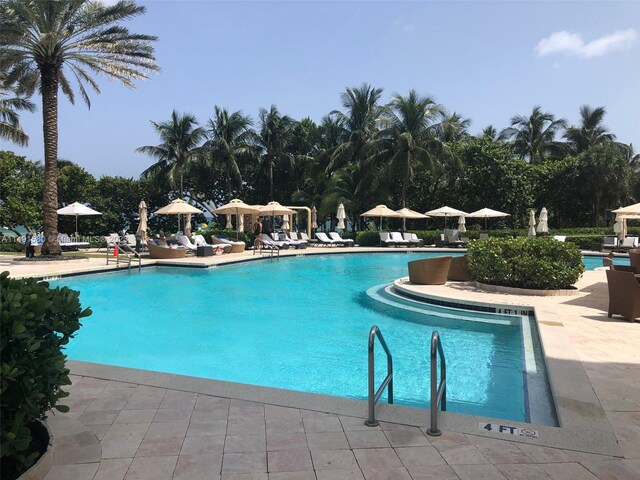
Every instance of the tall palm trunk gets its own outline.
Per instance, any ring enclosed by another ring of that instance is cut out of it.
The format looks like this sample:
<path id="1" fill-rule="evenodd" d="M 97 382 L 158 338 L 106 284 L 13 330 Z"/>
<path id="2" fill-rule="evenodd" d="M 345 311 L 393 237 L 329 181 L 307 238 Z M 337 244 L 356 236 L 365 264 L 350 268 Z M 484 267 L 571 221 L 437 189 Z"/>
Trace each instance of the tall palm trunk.
<path id="1" fill-rule="evenodd" d="M 41 81 L 43 112 L 44 152 L 45 165 L 44 174 L 43 209 L 43 221 L 45 241 L 42 248 L 42 253 L 46 255 L 61 255 L 61 248 L 58 242 L 58 222 L 57 211 L 58 207 L 57 184 L 58 120 L 58 82 L 59 66 L 54 66 L 41 67 Z"/>
<path id="2" fill-rule="evenodd" d="M 273 158 L 270 154 L 269 159 L 269 164 L 270 172 L 269 176 L 270 184 L 270 200 L 274 202 L 274 196 L 273 175 Z"/>

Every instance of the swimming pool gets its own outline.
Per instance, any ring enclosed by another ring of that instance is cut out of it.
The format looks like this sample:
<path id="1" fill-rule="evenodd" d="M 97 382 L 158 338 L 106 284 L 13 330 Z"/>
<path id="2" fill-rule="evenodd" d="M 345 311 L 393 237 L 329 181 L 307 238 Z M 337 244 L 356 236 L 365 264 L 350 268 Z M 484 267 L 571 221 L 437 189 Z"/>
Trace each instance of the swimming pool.
<path id="1" fill-rule="evenodd" d="M 394 403 L 426 408 L 429 388 L 429 340 L 432 330 L 439 330 L 447 358 L 449 411 L 522 421 L 529 421 L 527 378 L 523 373 L 527 354 L 520 317 L 421 306 L 422 311 L 398 308 L 367 293 L 368 289 L 406 275 L 407 261 L 433 256 L 429 252 L 302 256 L 206 269 L 153 268 L 130 274 L 124 272 L 66 278 L 53 282 L 80 290 L 82 306 L 91 306 L 95 314 L 86 319 L 76 338 L 69 343 L 67 352 L 71 359 L 361 399 L 367 398 L 367 340 L 370 327 L 378 324 L 394 356 Z M 377 384 L 383 379 L 386 362 L 381 348 L 377 348 Z M 537 359 L 541 358 L 536 338 Z M 539 361 L 538 368 L 544 369 L 544 362 Z"/>
<path id="2" fill-rule="evenodd" d="M 583 255 L 583 263 L 585 266 L 586 270 L 593 270 L 596 268 L 603 266 L 603 256 L 589 255 Z M 614 257 L 613 261 L 615 265 L 630 265 L 630 261 L 629 257 Z"/>

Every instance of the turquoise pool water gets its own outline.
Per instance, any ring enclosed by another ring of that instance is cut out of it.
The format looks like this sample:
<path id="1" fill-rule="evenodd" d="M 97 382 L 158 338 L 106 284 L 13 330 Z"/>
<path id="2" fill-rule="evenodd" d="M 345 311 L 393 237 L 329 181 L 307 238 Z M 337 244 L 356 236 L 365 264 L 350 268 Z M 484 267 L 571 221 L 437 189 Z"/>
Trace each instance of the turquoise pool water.
<path id="1" fill-rule="evenodd" d="M 428 347 L 432 330 L 439 330 L 447 358 L 449 411 L 523 421 L 528 420 L 525 391 L 523 341 L 519 317 L 453 311 L 436 307 L 428 314 L 399 309 L 369 297 L 365 291 L 376 285 L 387 283 L 406 274 L 406 261 L 433 256 L 427 253 L 392 253 L 375 255 L 367 254 L 306 256 L 204 269 L 153 268 L 134 273 L 116 273 L 66 278 L 51 284 L 64 284 L 81 291 L 81 302 L 94 310 L 67 348 L 71 359 L 310 392 L 365 399 L 367 391 L 367 339 L 370 326 L 378 324 L 394 356 L 395 403 L 427 407 L 429 382 Z M 381 382 L 387 365 L 381 348 L 377 348 L 377 383 Z"/>
<path id="2" fill-rule="evenodd" d="M 605 258 L 601 256 L 587 255 L 583 257 L 583 262 L 585 266 L 586 270 L 593 270 L 596 268 L 603 266 L 603 258 Z M 630 259 L 627 257 L 614 257 L 614 264 L 619 265 L 630 265 Z"/>

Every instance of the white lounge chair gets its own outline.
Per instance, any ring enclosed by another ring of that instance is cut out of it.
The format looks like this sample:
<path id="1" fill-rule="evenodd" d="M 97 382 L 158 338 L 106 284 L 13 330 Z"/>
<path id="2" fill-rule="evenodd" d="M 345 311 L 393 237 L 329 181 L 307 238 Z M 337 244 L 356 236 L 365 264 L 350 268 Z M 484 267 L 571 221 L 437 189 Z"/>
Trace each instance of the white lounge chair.
<path id="1" fill-rule="evenodd" d="M 329 235 L 330 239 L 335 241 L 340 242 L 345 246 L 350 247 L 354 247 L 355 243 L 353 239 L 346 239 L 342 238 L 340 234 L 336 232 L 329 232 Z"/>
<path id="2" fill-rule="evenodd" d="M 196 251 L 197 249 L 197 245 L 193 244 L 187 236 L 183 235 L 179 235 L 176 237 L 176 241 L 181 245 L 185 247 L 189 250 L 192 251 Z"/>
<path id="3" fill-rule="evenodd" d="M 561 242 L 565 242 L 567 236 L 555 235 L 554 234 L 553 239 L 558 241 Z"/>
<path id="4" fill-rule="evenodd" d="M 627 237 L 623 239 L 618 248 L 626 250 L 637 248 L 638 246 L 638 237 Z"/>
<path id="5" fill-rule="evenodd" d="M 279 257 L 280 246 L 276 244 L 270 236 L 266 234 L 261 234 L 260 245 L 258 249 L 254 249 L 253 254 L 255 255 L 256 251 L 262 252 L 260 251 L 263 249 L 274 251 L 278 251 L 278 255 Z M 281 248 L 287 249 L 289 248 L 288 244 L 283 243 L 285 242 L 278 242 L 285 245 Z"/>
<path id="6" fill-rule="evenodd" d="M 214 245 L 229 245 L 232 247 L 228 253 L 240 253 L 244 251 L 246 247 L 245 242 L 241 241 L 235 241 L 225 238 L 220 238 L 212 234 L 211 238 Z"/>
<path id="7" fill-rule="evenodd" d="M 71 240 L 67 234 L 59 233 L 58 236 L 58 242 L 61 248 L 66 248 L 74 250 L 78 250 L 80 248 L 85 248 L 85 249 L 89 248 L 90 244 L 89 242 L 75 242 L 71 241 Z"/>
<path id="8" fill-rule="evenodd" d="M 295 248 L 299 249 L 303 249 L 307 248 L 308 244 L 307 240 L 298 239 L 294 231 L 290 233 L 285 232 L 279 233 L 279 240 L 287 242 Z"/>
<path id="9" fill-rule="evenodd" d="M 391 237 L 389 233 L 390 232 L 379 232 L 380 241 L 380 245 L 383 246 L 396 246 L 397 244 Z"/>
<path id="10" fill-rule="evenodd" d="M 603 239 L 603 249 L 609 249 L 613 250 L 617 248 L 619 244 L 618 239 L 616 236 L 605 236 Z"/>
<path id="11" fill-rule="evenodd" d="M 318 241 L 318 244 L 326 246 L 335 246 L 344 245 L 344 243 L 336 241 L 330 238 L 323 232 L 316 232 L 316 237 Z"/>
<path id="12" fill-rule="evenodd" d="M 411 246 L 412 242 L 408 241 L 410 240 L 405 240 L 401 233 L 399 232 L 390 232 L 389 236 L 391 240 L 395 242 L 397 246 Z"/>
<path id="13" fill-rule="evenodd" d="M 424 246 L 424 240 L 420 239 L 415 233 L 405 232 L 403 232 L 403 238 L 408 241 L 414 246 L 420 246 L 418 247 Z"/>

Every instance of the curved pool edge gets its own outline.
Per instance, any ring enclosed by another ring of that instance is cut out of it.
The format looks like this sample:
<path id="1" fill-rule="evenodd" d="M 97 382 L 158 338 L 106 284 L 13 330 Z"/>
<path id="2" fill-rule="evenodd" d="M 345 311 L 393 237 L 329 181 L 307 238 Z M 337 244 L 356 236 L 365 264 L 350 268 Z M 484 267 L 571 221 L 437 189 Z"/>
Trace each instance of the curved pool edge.
<path id="1" fill-rule="evenodd" d="M 591 435 L 608 437 L 609 447 L 621 454 L 611 426 L 578 354 L 575 349 L 563 322 L 570 317 L 581 320 L 580 312 L 575 309 L 571 303 L 576 297 L 553 296 L 546 297 L 519 296 L 510 294 L 487 292 L 476 288 L 473 282 L 449 282 L 444 285 L 423 286 L 411 284 L 408 277 L 401 277 L 393 282 L 394 288 L 408 294 L 414 298 L 421 298 L 429 302 L 443 302 L 463 308 L 488 308 L 498 313 L 515 313 L 532 311 L 540 336 L 541 346 L 547 369 L 547 374 L 560 426 L 559 430 L 577 435 Z M 603 271 L 587 271 L 579 281 L 579 295 L 587 296 L 593 292 L 595 283 L 606 282 Z M 596 447 L 597 441 L 586 441 Z"/>
<path id="2" fill-rule="evenodd" d="M 361 418 L 363 422 L 367 415 L 367 401 L 361 400 L 230 382 L 86 362 L 69 360 L 67 364 L 73 375 L 130 383 L 266 404 Z M 555 427 L 446 412 L 439 412 L 439 426 L 442 430 L 549 447 L 581 451 L 605 455 L 622 456 L 612 430 L 595 430 L 575 426 Z M 386 422 L 417 426 L 424 430 L 428 426 L 429 416 L 429 409 L 379 403 L 376 409 L 376 419 Z M 500 424 L 538 430 L 540 438 L 515 437 L 504 434 L 489 432 L 478 427 L 487 423 Z"/>

